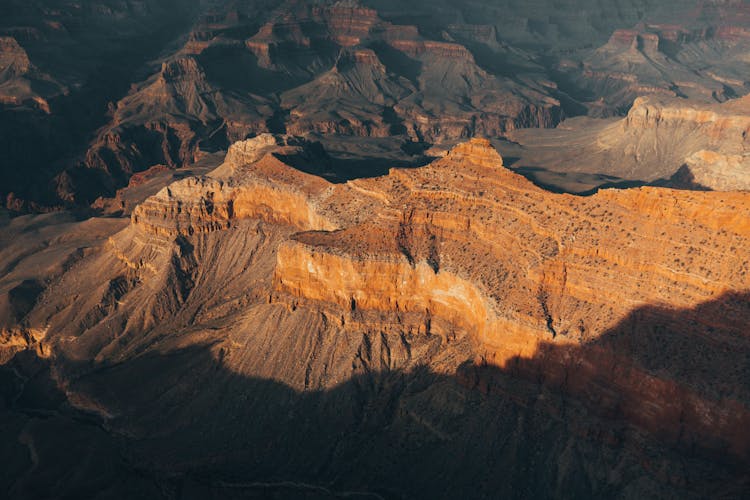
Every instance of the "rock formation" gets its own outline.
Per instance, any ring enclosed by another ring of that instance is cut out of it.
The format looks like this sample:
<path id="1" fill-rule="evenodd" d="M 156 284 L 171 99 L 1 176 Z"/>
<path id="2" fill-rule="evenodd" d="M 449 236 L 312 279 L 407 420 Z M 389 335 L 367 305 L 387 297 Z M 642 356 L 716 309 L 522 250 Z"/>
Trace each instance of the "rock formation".
<path id="1" fill-rule="evenodd" d="M 108 103 L 118 101 L 127 91 L 134 74 L 138 73 L 145 62 L 156 57 L 163 46 L 187 26 L 199 0 L 183 0 L 122 2 L 118 0 L 105 0 L 80 3 L 43 0 L 9 0 L 0 7 L 0 154 L 0 197 L 10 209 L 21 211 L 47 210 L 67 204 L 87 204 L 103 194 L 104 174 L 77 171 L 82 157 L 95 133 L 107 120 Z"/>
<path id="2" fill-rule="evenodd" d="M 189 162 L 198 149 L 220 149 L 239 139 L 269 131 L 283 131 L 291 134 L 368 137 L 401 136 L 403 141 L 438 142 L 480 135 L 500 135 L 519 127 L 552 127 L 564 117 L 559 103 L 552 95 L 554 83 L 547 81 L 540 85 L 530 79 L 520 81 L 486 71 L 477 64 L 471 51 L 459 43 L 426 39 L 416 26 L 392 24 L 381 19 L 375 10 L 356 5 L 289 1 L 265 15 L 267 20 L 250 38 L 239 37 L 238 19 L 223 12 L 198 25 L 180 51 L 164 62 L 160 72 L 118 103 L 113 119 L 87 153 L 86 166 L 103 169 L 118 187 L 126 183 L 128 175 L 157 163 L 178 166 Z M 494 30 L 489 32 L 483 42 L 499 47 Z"/>
<path id="3" fill-rule="evenodd" d="M 704 2 L 694 8 L 668 14 L 656 14 L 630 29 L 615 30 L 608 42 L 588 55 L 578 64 L 567 59 L 560 66 L 561 73 L 568 73 L 570 78 L 582 93 L 597 96 L 598 102 L 589 102 L 591 114 L 610 115 L 626 110 L 635 98 L 645 95 L 688 98 L 701 102 L 721 102 L 746 93 L 746 59 L 744 55 L 750 41 L 750 32 L 743 26 L 749 19 L 747 6 L 742 2 L 728 2 L 719 4 Z M 722 53 L 719 59 L 711 55 Z"/>
<path id="4" fill-rule="evenodd" d="M 750 191 L 750 163 L 745 155 L 728 155 L 706 150 L 700 150 L 686 159 L 686 163 L 674 174 L 670 180 L 675 186 L 698 189 L 702 188 L 723 191 L 737 190 Z"/>
<path id="5" fill-rule="evenodd" d="M 0 498 L 31 498 L 744 498 L 750 490 L 750 163 L 748 159 L 750 6 L 740 0 L 474 0 L 470 2 L 370 0 L 6 0 L 0 3 L 0 446 Z"/>
<path id="6" fill-rule="evenodd" d="M 546 192 L 503 166 L 503 160 L 487 140 L 475 139 L 452 148 L 446 156 L 422 168 L 392 168 L 387 175 L 335 184 L 285 164 L 305 143 L 292 137 L 264 135 L 232 146 L 224 164 L 210 174 L 176 181 L 134 209 L 129 226 L 83 252 L 22 308 L 15 307 L 16 336 L 3 342 L 4 359 L 13 358 L 19 378 L 37 370 L 36 385 L 8 376 L 21 389 L 10 412 L 39 403 L 24 394 L 43 383 L 46 371 L 68 405 L 91 414 L 127 443 L 127 463 L 139 463 L 161 486 L 195 493 L 252 492 L 262 482 L 272 491 L 327 485 L 323 496 L 342 491 L 451 497 L 470 487 L 478 495 L 531 496 L 552 492 L 558 496 L 634 495 L 699 496 L 740 494 L 748 485 L 750 394 L 747 369 L 750 268 L 742 250 L 750 247 L 750 200 L 747 193 L 682 191 L 651 187 L 602 191 L 588 198 Z M 0 283 L 16 305 L 30 287 L 12 273 Z M 48 427 L 27 428 L 24 440 L 40 439 Z M 36 352 L 39 365 L 20 362 L 19 353 Z M 15 491 L 29 491 L 27 482 L 14 482 Z M 83 442 L 102 439 L 89 432 Z"/>

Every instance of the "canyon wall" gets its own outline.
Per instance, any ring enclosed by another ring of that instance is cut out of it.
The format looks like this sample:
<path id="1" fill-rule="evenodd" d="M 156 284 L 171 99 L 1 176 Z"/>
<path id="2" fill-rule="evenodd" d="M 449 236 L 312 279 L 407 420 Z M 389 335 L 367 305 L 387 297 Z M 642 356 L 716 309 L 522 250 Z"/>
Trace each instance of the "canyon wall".
<path id="1" fill-rule="evenodd" d="M 508 169 L 489 141 L 476 139 L 456 146 L 443 157 L 422 168 L 391 168 L 387 175 L 334 184 L 284 163 L 311 148 L 295 137 L 264 135 L 233 145 L 222 166 L 206 175 L 176 181 L 135 207 L 126 229 L 102 218 L 98 242 L 78 253 L 79 241 L 51 238 L 43 248 L 73 257 L 46 282 L 32 272 L 36 252 L 1 255 L 17 267 L 0 286 L 16 309 L 0 340 L 12 387 L 20 387 L 9 412 L 43 403 L 31 393 L 48 375 L 59 400 L 127 438 L 127 463 L 142 464 L 163 487 L 226 493 L 227 481 L 244 490 L 259 481 L 294 481 L 350 491 L 377 491 L 384 483 L 394 491 L 449 497 L 472 486 L 516 498 L 555 490 L 561 497 L 624 492 L 701 496 L 720 489 L 730 496 L 744 490 L 750 450 L 750 389 L 747 370 L 750 270 L 743 250 L 750 246 L 748 194 L 658 189 L 607 190 L 587 197 L 548 193 Z M 353 460 L 367 465 L 368 477 L 344 472 Z M 454 479 L 424 478 L 424 462 L 411 457 L 428 457 L 429 469 Z M 44 471 L 63 467 L 47 455 L 40 458 Z M 31 237 L 33 217 L 13 229 Z M 197 469 L 209 479 L 200 486 L 189 482 Z M 621 463 L 623 482 L 605 479 Z M 43 444 L 43 427 L 27 431 Z M 74 226 L 76 234 L 91 233 L 94 226 Z M 465 460 L 451 460 L 469 442 Z M 392 451 L 393 442 L 417 453 Z M 246 463 L 267 464 L 248 471 Z"/>
<path id="2" fill-rule="evenodd" d="M 256 219 L 301 230 L 278 245 L 269 293 L 271 303 L 318 304 L 351 328 L 387 329 L 400 322 L 419 334 L 441 338 L 449 346 L 451 338 L 466 336 L 473 347 L 472 363 L 543 382 L 596 411 L 606 411 L 663 440 L 733 461 L 749 459 L 750 439 L 740 431 L 750 420 L 749 395 L 742 358 L 724 358 L 721 377 L 704 379 L 676 368 L 692 356 L 690 348 L 668 348 L 659 366 L 676 367 L 667 373 L 646 361 L 647 353 L 637 349 L 656 349 L 665 329 L 685 342 L 698 341 L 710 331 L 722 332 L 713 342 L 728 342 L 745 352 L 747 339 L 735 316 L 705 315 L 680 333 L 671 310 L 690 310 L 750 288 L 750 269 L 741 249 L 749 247 L 749 208 L 746 194 L 682 192 L 655 188 L 604 190 L 590 198 L 549 194 L 503 167 L 502 159 L 486 140 L 475 140 L 452 149 L 444 158 L 420 169 L 392 169 L 388 176 L 334 185 L 290 168 L 270 154 L 244 166 L 229 164 L 216 171 L 230 177 L 188 179 L 171 185 L 136 209 L 131 219 L 135 230 L 168 238 L 194 238 L 203 233 L 220 233 L 243 225 L 243 220 Z M 649 310 L 644 317 L 661 327 L 628 333 L 641 348 L 623 352 L 621 341 L 611 340 L 637 309 Z M 744 317 L 741 297 L 736 306 L 725 306 Z M 709 359 L 694 362 L 711 370 Z M 235 151 L 253 149 L 250 140 Z M 491 379 L 473 383 L 492 386 Z"/>

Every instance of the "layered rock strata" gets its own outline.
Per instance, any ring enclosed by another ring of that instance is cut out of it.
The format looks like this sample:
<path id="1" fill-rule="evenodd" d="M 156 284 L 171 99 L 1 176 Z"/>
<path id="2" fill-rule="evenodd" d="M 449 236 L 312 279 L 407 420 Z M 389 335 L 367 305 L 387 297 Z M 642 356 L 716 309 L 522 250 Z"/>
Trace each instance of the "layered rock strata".
<path id="1" fill-rule="evenodd" d="M 273 277 L 273 289 L 307 301 L 329 303 L 339 310 L 422 316 L 422 331 L 448 339 L 458 331 L 467 332 L 474 343 L 476 360 L 528 377 L 538 377 L 596 409 L 608 396 L 620 401 L 608 410 L 647 431 L 683 446 L 696 446 L 708 453 L 727 453 L 739 461 L 750 458 L 750 438 L 741 431 L 750 423 L 750 392 L 742 380 L 747 371 L 740 358 L 725 361 L 720 383 L 668 368 L 666 374 L 652 366 L 642 348 L 655 348 L 660 340 L 653 332 L 632 331 L 632 341 L 644 346 L 625 353 L 609 336 L 635 309 L 653 307 L 659 322 L 668 310 L 698 308 L 704 303 L 750 288 L 750 267 L 743 250 L 750 247 L 750 208 L 746 194 L 680 192 L 647 187 L 624 191 L 606 190 L 587 198 L 547 193 L 503 167 L 502 160 L 486 140 L 475 140 L 452 149 L 446 157 L 420 169 L 392 169 L 388 176 L 333 185 L 289 168 L 271 155 L 235 172 L 229 180 L 185 180 L 172 185 L 134 211 L 133 225 L 147 232 L 171 236 L 227 229 L 242 218 L 257 218 L 303 230 L 279 245 Z M 724 314 L 689 320 L 681 343 L 716 330 L 723 332 L 715 341 L 745 353 L 748 347 L 741 321 L 747 312 L 741 299 Z M 664 354 L 663 367 L 680 366 L 683 353 L 672 345 Z"/>
<path id="2" fill-rule="evenodd" d="M 12 312 L 30 336 L 6 339 L 12 385 L 32 391 L 44 381 L 24 355 L 46 367 L 65 404 L 98 420 L 127 444 L 127 460 L 153 473 L 163 487 L 221 492 L 294 479 L 297 483 L 330 484 L 347 491 L 392 491 L 448 497 L 476 488 L 513 497 L 544 494 L 591 496 L 609 492 L 700 497 L 719 490 L 730 496 L 745 490 L 750 449 L 750 388 L 747 370 L 750 269 L 745 253 L 750 246 L 750 202 L 747 193 L 694 192 L 654 188 L 603 191 L 588 197 L 548 193 L 508 169 L 488 141 L 476 139 L 452 148 L 446 156 L 420 169 L 392 168 L 387 175 L 335 184 L 293 168 L 285 160 L 299 147 L 295 138 L 262 136 L 233 146 L 224 164 L 208 175 L 174 182 L 133 210 L 129 227 L 86 250 L 36 291 L 29 306 Z M 351 462 L 366 464 L 367 478 L 351 470 Z M 11 409 L 34 399 L 13 397 Z M 15 303 L 29 289 L 28 283 L 15 291 Z M 195 485 L 190 478 L 197 472 L 208 482 Z M 43 443 L 41 430 L 26 431 Z M 608 476 L 621 466 L 622 480 Z"/>

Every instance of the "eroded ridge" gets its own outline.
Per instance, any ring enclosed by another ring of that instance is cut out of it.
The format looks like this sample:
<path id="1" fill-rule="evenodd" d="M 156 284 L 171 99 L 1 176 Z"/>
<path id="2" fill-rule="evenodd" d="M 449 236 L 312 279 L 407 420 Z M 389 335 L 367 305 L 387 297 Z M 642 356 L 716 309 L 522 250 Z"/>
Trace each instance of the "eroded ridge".
<path id="1" fill-rule="evenodd" d="M 392 168 L 386 176 L 334 184 L 286 165 L 280 152 L 293 141 L 261 137 L 236 145 L 224 165 L 205 177 L 177 181 L 134 210 L 131 227 L 113 238 L 97 269 L 122 267 L 122 275 L 106 279 L 96 310 L 83 317 L 88 340 L 108 331 L 114 340 L 99 352 L 122 352 L 109 316 L 121 318 L 133 339 L 171 336 L 160 324 L 251 324 L 253 332 L 295 344 L 324 327 L 335 347 L 363 335 L 365 352 L 373 334 L 399 351 L 404 363 L 426 363 L 443 372 L 460 374 L 466 384 L 488 392 L 509 390 L 495 376 L 534 380 L 610 419 L 622 420 L 675 445 L 731 461 L 750 459 L 750 389 L 746 361 L 750 343 L 746 330 L 750 284 L 750 194 L 739 192 L 694 192 L 655 188 L 604 190 L 590 197 L 548 193 L 503 166 L 503 160 L 487 140 L 475 139 L 453 148 L 446 156 L 420 169 Z M 332 360 L 309 363 L 302 387 L 309 387 L 316 373 L 326 374 Z M 282 376 L 267 357 L 237 367 L 258 366 L 258 375 Z M 275 333 L 273 323 L 257 322 L 269 314 L 288 324 L 283 333 Z M 66 318 L 85 313 L 79 304 L 65 309 Z M 418 355 L 411 347 L 421 342 L 431 345 Z M 61 328 L 73 332 L 76 323 L 68 318 Z M 363 366 L 361 351 L 351 365 Z M 292 350 L 283 358 L 293 364 Z"/>
<path id="2" fill-rule="evenodd" d="M 678 308 L 688 309 L 750 287 L 750 271 L 744 249 L 750 248 L 748 195 L 737 193 L 697 193 L 648 188 L 623 191 L 605 190 L 590 198 L 548 194 L 502 167 L 502 160 L 485 141 L 476 140 L 453 150 L 447 157 L 419 170 L 392 170 L 388 177 L 350 182 L 336 197 L 344 207 L 351 197 L 368 196 L 382 205 L 375 214 L 335 232 L 302 232 L 279 247 L 274 286 L 298 297 L 337 304 L 341 309 L 423 313 L 428 318 L 439 318 L 470 333 L 476 343 L 479 360 L 562 385 L 595 407 L 604 395 L 614 390 L 627 409 L 617 411 L 651 431 L 674 438 L 675 419 L 682 419 L 682 433 L 703 443 L 715 437 L 736 456 L 748 457 L 749 436 L 737 434 L 750 420 L 748 387 L 742 382 L 730 399 L 696 376 L 658 374 L 639 360 L 645 353 L 622 353 L 607 337 L 634 310 L 651 306 L 664 308 L 659 314 Z M 709 335 L 711 331 L 734 332 L 735 338 L 712 339 L 748 349 L 748 339 L 731 315 L 688 319 L 700 323 L 685 330 L 686 338 Z M 657 350 L 661 341 L 655 333 L 633 327 L 639 342 Z M 737 363 L 727 369 L 739 381 L 746 368 Z M 741 298 L 731 309 L 742 315 Z M 430 332 L 448 336 L 449 332 L 434 328 Z M 680 357 L 679 349 L 670 351 L 669 356 Z M 663 360 L 668 367 L 675 359 Z"/>

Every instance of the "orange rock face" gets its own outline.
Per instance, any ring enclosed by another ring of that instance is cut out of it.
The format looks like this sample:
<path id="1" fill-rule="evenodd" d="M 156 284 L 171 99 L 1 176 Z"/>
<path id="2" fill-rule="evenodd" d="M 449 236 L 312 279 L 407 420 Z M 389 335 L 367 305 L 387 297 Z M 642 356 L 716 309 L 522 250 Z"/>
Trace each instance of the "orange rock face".
<path id="1" fill-rule="evenodd" d="M 750 390 L 744 382 L 727 393 L 715 390 L 698 377 L 662 372 L 621 349 L 621 344 L 612 340 L 637 310 L 653 310 L 645 315 L 673 325 L 685 321 L 683 342 L 720 332 L 711 342 L 748 352 L 750 343 L 742 322 L 747 319 L 741 296 L 724 312 L 708 310 L 701 316 L 678 318 L 671 311 L 700 309 L 702 304 L 750 289 L 750 195 L 743 193 L 688 192 L 654 188 L 602 191 L 591 197 L 549 194 L 503 167 L 502 159 L 486 140 L 476 139 L 453 149 L 446 157 L 420 169 L 392 169 L 387 176 L 334 185 L 294 170 L 270 156 L 248 166 L 235 168 L 230 181 L 181 181 L 145 203 L 134 214 L 133 221 L 155 233 L 168 225 L 186 233 L 227 228 L 238 218 L 258 218 L 303 229 L 279 246 L 273 281 L 277 291 L 307 301 L 326 303 L 340 310 L 422 315 L 426 332 L 448 338 L 457 330 L 470 334 L 478 360 L 525 377 L 538 378 L 599 410 L 606 411 L 664 439 L 745 460 L 750 458 L 750 435 L 741 430 L 750 426 Z M 646 331 L 643 338 L 629 340 L 647 349 L 659 349 L 658 335 Z M 739 379 L 746 375 L 747 367 L 736 359 L 721 369 Z M 668 354 L 679 360 L 678 349 Z"/>
<path id="2" fill-rule="evenodd" d="M 624 461 L 630 464 L 623 482 L 647 481 L 635 490 L 704 493 L 719 487 L 728 497 L 744 489 L 750 454 L 750 379 L 748 369 L 750 306 L 750 193 L 681 191 L 661 188 L 609 189 L 587 197 L 548 193 L 508 169 L 488 141 L 477 139 L 454 147 L 442 158 L 422 168 L 393 168 L 384 176 L 334 184 L 286 164 L 303 156 L 315 162 L 314 147 L 294 137 L 265 135 L 233 145 L 222 165 L 205 176 L 177 180 L 133 209 L 129 228 L 119 225 L 90 247 L 52 235 L 39 248 L 61 258 L 49 286 L 40 280 L 36 254 L 26 257 L 23 241 L 35 239 L 34 221 L 19 220 L 7 227 L 22 239 L 4 257 L 8 263 L 23 255 L 0 310 L 7 323 L 0 344 L 4 359 L 25 353 L 50 364 L 73 405 L 101 415 L 113 428 L 139 435 L 138 452 L 149 456 L 169 443 L 190 443 L 190 461 L 234 460 L 236 450 L 258 449 L 256 457 L 286 460 L 289 445 L 311 454 L 303 463 L 320 463 L 338 445 L 371 456 L 371 448 L 336 441 L 336 435 L 364 433 L 363 443 L 386 432 L 385 456 L 412 461 L 391 449 L 394 438 L 432 457 L 424 439 L 437 444 L 440 462 L 476 438 L 469 454 L 479 454 L 480 476 L 489 457 L 504 456 L 501 467 L 527 481 L 526 464 L 545 471 L 559 463 L 572 469 L 564 475 L 588 493 L 627 486 L 585 486 L 584 467 L 604 474 Z M 226 433 L 206 434 L 193 421 L 213 426 L 217 417 Z M 558 478 L 555 471 L 537 490 L 550 492 Z M 154 460 L 177 472 L 183 466 L 166 457 Z M 542 465 L 526 454 L 531 446 L 546 458 Z M 237 426 L 248 415 L 266 425 Z M 163 414 L 177 402 L 177 415 L 165 421 Z M 403 472 L 384 474 L 386 483 Z"/>
<path id="3" fill-rule="evenodd" d="M 650 371 L 607 345 L 588 347 L 623 321 L 633 309 L 649 305 L 688 309 L 732 291 L 750 289 L 750 269 L 745 251 L 750 247 L 750 196 L 737 193 L 688 193 L 646 188 L 629 191 L 609 190 L 588 198 L 546 194 L 503 168 L 501 159 L 485 142 L 478 140 L 455 148 L 446 158 L 418 171 L 395 170 L 386 178 L 349 183 L 350 196 L 370 197 L 380 207 L 375 217 L 333 233 L 301 233 L 280 248 L 275 276 L 278 288 L 301 297 L 335 303 L 342 307 L 425 313 L 440 318 L 472 335 L 484 360 L 506 369 L 518 368 L 530 376 L 546 378 L 596 407 L 606 392 L 617 391 L 621 416 L 654 433 L 684 440 L 673 428 L 682 417 L 683 433 L 710 448 L 725 447 L 738 457 L 750 458 L 750 437 L 739 430 L 750 424 L 750 398 L 746 390 L 728 399 L 707 399 L 699 379 L 686 384 Z M 748 348 L 747 334 L 723 317 L 703 317 L 699 321 L 738 333 L 734 341 Z M 346 187 L 335 194 L 344 205 Z"/>

